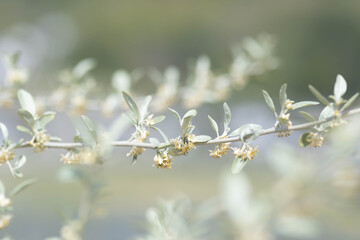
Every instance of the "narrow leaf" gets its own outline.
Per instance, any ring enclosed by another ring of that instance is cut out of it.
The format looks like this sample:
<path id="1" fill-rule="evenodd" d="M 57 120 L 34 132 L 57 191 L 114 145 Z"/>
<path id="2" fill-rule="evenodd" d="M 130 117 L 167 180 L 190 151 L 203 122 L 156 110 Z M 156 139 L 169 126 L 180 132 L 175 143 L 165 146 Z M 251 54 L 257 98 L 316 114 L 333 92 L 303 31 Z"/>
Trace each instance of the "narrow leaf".
<path id="1" fill-rule="evenodd" d="M 352 105 L 353 103 L 359 95 L 359 93 L 354 94 L 346 103 L 345 103 L 341 109 L 341 111 L 343 111 Z"/>
<path id="2" fill-rule="evenodd" d="M 168 138 L 167 137 L 163 131 L 158 128 L 154 126 L 150 126 L 152 129 L 160 133 L 163 138 L 165 142 L 169 142 Z"/>
<path id="3" fill-rule="evenodd" d="M 45 126 L 55 118 L 55 115 L 53 114 L 48 114 L 46 115 L 42 115 L 39 119 L 35 121 L 34 128 L 37 130 L 43 129 Z"/>
<path id="4" fill-rule="evenodd" d="M 2 134 L 4 146 L 8 141 L 9 133 L 7 127 L 2 123 L 0 123 L 0 129 Z"/>
<path id="5" fill-rule="evenodd" d="M 316 88 L 311 85 L 309 85 L 309 88 L 310 90 L 313 94 L 322 104 L 326 105 L 330 105 L 330 103 Z"/>
<path id="6" fill-rule="evenodd" d="M 243 161 L 241 158 L 237 157 L 236 157 L 233 162 L 231 169 L 232 174 L 238 174 L 245 166 L 248 161 Z"/>
<path id="7" fill-rule="evenodd" d="M 213 118 L 212 119 L 210 115 L 208 115 L 208 118 L 210 122 L 211 126 L 216 133 L 218 137 L 219 135 L 219 133 L 218 126 L 215 120 Z"/>
<path id="8" fill-rule="evenodd" d="M 17 128 L 17 130 L 28 134 L 32 135 L 32 131 L 29 129 L 23 126 L 18 125 L 16 128 Z"/>
<path id="9" fill-rule="evenodd" d="M 225 118 L 224 121 L 224 129 L 226 130 L 228 127 L 230 123 L 231 119 L 231 112 L 229 107 L 226 102 L 223 105 Z"/>
<path id="10" fill-rule="evenodd" d="M 138 121 L 140 117 L 138 107 L 135 102 L 127 93 L 123 91 L 122 94 L 123 92 L 123 97 L 130 110 L 132 111 L 136 119 L 136 121 Z"/>
<path id="11" fill-rule="evenodd" d="M 320 114 L 319 119 L 320 121 L 325 120 L 326 120 L 333 117 L 334 115 L 334 109 L 328 106 L 326 106 L 322 111 Z"/>
<path id="12" fill-rule="evenodd" d="M 19 109 L 17 112 L 20 117 L 24 122 L 26 125 L 32 129 L 34 125 L 34 118 L 32 114 L 26 110 L 24 109 Z"/>
<path id="13" fill-rule="evenodd" d="M 312 101 L 300 101 L 302 102 L 298 102 L 294 104 L 293 105 L 293 110 L 304 107 L 318 105 L 319 103 L 320 102 Z"/>
<path id="14" fill-rule="evenodd" d="M 153 120 L 152 118 L 152 125 L 158 124 L 159 123 L 163 121 L 166 117 L 162 115 L 157 117 L 156 116 Z"/>
<path id="15" fill-rule="evenodd" d="M 197 137 L 196 135 L 193 141 L 195 142 L 199 142 L 202 143 L 207 142 L 212 139 L 210 138 L 212 137 L 205 135 L 198 135 Z"/>
<path id="16" fill-rule="evenodd" d="M 309 113 L 303 111 L 299 111 L 300 115 L 306 120 L 310 122 L 316 121 L 314 117 Z"/>
<path id="17" fill-rule="evenodd" d="M 170 108 L 168 108 L 176 117 L 178 120 L 181 127 L 182 124 L 181 117 L 180 116 L 176 111 Z"/>
<path id="18" fill-rule="evenodd" d="M 270 109 L 275 115 L 276 116 L 277 116 L 275 108 L 273 101 L 269 95 L 265 90 L 262 90 L 264 98 L 267 104 Z"/>
<path id="19" fill-rule="evenodd" d="M 287 84 L 283 84 L 280 89 L 279 97 L 281 108 L 284 109 L 285 107 L 285 103 L 287 99 L 286 88 L 287 88 Z"/>
<path id="20" fill-rule="evenodd" d="M 148 112 L 149 105 L 152 99 L 152 97 L 151 96 L 147 96 L 144 101 L 143 105 L 141 106 L 140 115 L 140 119 L 141 121 L 144 120 Z"/>
<path id="21" fill-rule="evenodd" d="M 33 178 L 29 179 L 28 179 L 24 181 L 19 184 L 13 189 L 12 190 L 9 194 L 9 196 L 10 198 L 14 196 L 25 189 L 26 188 L 31 185 L 35 183 L 36 181 L 37 183 L 37 179 Z"/>
<path id="22" fill-rule="evenodd" d="M 18 169 L 22 167 L 26 162 L 27 160 L 25 155 L 21 155 L 15 162 L 14 165 L 14 169 Z"/>

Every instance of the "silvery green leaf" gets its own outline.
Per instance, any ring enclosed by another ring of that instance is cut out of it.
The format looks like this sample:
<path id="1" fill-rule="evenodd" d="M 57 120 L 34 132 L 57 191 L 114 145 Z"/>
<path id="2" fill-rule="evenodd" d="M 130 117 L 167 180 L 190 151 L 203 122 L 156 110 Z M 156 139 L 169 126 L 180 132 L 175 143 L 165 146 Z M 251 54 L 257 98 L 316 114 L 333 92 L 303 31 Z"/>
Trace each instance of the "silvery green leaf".
<path id="1" fill-rule="evenodd" d="M 287 84 L 283 84 L 280 89 L 279 97 L 281 108 L 284 109 L 285 107 L 285 103 L 287 99 L 286 88 L 287 88 Z"/>
<path id="2" fill-rule="evenodd" d="M 330 103 L 316 88 L 311 85 L 309 85 L 309 88 L 310 90 L 313 94 L 322 104 L 326 105 L 330 105 Z"/>
<path id="3" fill-rule="evenodd" d="M 302 102 L 298 102 L 294 104 L 293 103 L 293 107 L 292 111 L 293 110 L 304 107 L 318 105 L 319 103 L 315 101 L 300 101 Z"/>
<path id="4" fill-rule="evenodd" d="M 174 110 L 170 108 L 168 108 L 175 116 L 178 120 L 181 127 L 182 124 L 182 121 L 180 115 Z"/>
<path id="5" fill-rule="evenodd" d="M 123 93 L 122 91 L 123 97 L 126 103 L 132 112 L 133 112 L 136 122 L 138 122 L 139 118 L 140 118 L 140 114 L 138 108 L 138 107 L 135 102 L 127 93 L 123 91 Z"/>
<path id="6" fill-rule="evenodd" d="M 80 116 L 86 125 L 87 127 L 90 131 L 94 131 L 95 129 L 95 127 L 93 123 L 87 116 L 83 115 Z"/>
<path id="7" fill-rule="evenodd" d="M 2 134 L 3 140 L 4 145 L 6 145 L 6 144 L 8 141 L 9 133 L 7 127 L 2 123 L 0 123 L 0 129 Z"/>
<path id="8" fill-rule="evenodd" d="M 120 116 L 122 116 L 127 119 L 136 127 L 137 125 L 136 121 L 133 116 L 129 115 L 131 114 L 124 113 Z"/>
<path id="9" fill-rule="evenodd" d="M 135 155 L 132 157 L 131 165 L 135 165 L 136 162 L 138 157 L 139 156 Z"/>
<path id="10" fill-rule="evenodd" d="M 232 174 L 238 174 L 245 166 L 248 161 L 245 161 L 238 157 L 235 157 L 235 158 L 232 165 L 231 170 Z"/>
<path id="11" fill-rule="evenodd" d="M 158 124 L 159 123 L 163 121 L 166 117 L 162 115 L 160 116 L 158 116 L 153 119 L 152 120 L 152 125 Z"/>
<path id="12" fill-rule="evenodd" d="M 332 107 L 328 106 L 326 106 L 322 111 L 320 114 L 319 119 L 321 121 L 326 120 L 333 117 L 334 115 L 334 109 Z"/>
<path id="13" fill-rule="evenodd" d="M 43 129 L 45 126 L 55 118 L 55 115 L 53 114 L 43 114 L 39 119 L 35 121 L 34 128 L 37 130 Z"/>
<path id="14" fill-rule="evenodd" d="M 228 127 L 230 123 L 231 119 L 231 111 L 229 107 L 226 102 L 223 105 L 225 118 L 224 121 L 224 129 L 226 130 Z"/>
<path id="15" fill-rule="evenodd" d="M 341 109 L 341 111 L 343 111 L 352 105 L 353 103 L 359 95 L 359 93 L 354 94 L 346 103 L 345 103 Z"/>
<path id="16" fill-rule="evenodd" d="M 152 98 L 151 96 L 147 96 L 144 101 L 143 105 L 141 106 L 140 115 L 140 119 L 141 121 L 144 120 L 148 112 L 148 108 Z"/>
<path id="17" fill-rule="evenodd" d="M 252 133 L 255 132 L 260 131 L 262 128 L 262 126 L 257 124 L 246 124 L 233 131 L 229 136 L 240 136 L 240 139 L 243 140 L 244 140 L 243 138 L 247 135 Z"/>
<path id="18" fill-rule="evenodd" d="M 161 143 L 160 142 L 158 139 L 154 138 L 149 138 L 149 142 L 154 145 L 157 146 Z"/>
<path id="19" fill-rule="evenodd" d="M 96 67 L 96 61 L 93 59 L 88 58 L 81 61 L 74 67 L 73 71 L 73 75 L 79 79 L 83 78 L 88 72 Z"/>
<path id="20" fill-rule="evenodd" d="M 208 115 L 208 118 L 212 127 L 215 132 L 216 132 L 217 136 L 219 136 L 219 133 L 218 126 L 215 120 L 213 118 L 212 119 L 210 115 Z"/>
<path id="21" fill-rule="evenodd" d="M 36 181 L 37 183 L 37 179 L 33 178 L 29 179 L 28 179 L 24 181 L 19 184 L 13 189 L 12 190 L 9 194 L 9 196 L 10 198 L 14 196 L 22 191 L 26 188 L 35 183 Z"/>
<path id="22" fill-rule="evenodd" d="M 23 126 L 18 125 L 16 128 L 17 128 L 17 130 L 28 134 L 32 135 L 32 131 L 29 129 Z"/>
<path id="23" fill-rule="evenodd" d="M 18 114 L 22 120 L 23 120 L 26 125 L 32 129 L 34 124 L 34 118 L 32 114 L 26 110 L 24 109 L 20 109 L 16 112 L 18 112 Z"/>
<path id="24" fill-rule="evenodd" d="M 334 87 L 334 96 L 337 101 L 339 101 L 346 92 L 347 88 L 347 84 L 344 78 L 343 78 L 341 74 L 337 75 L 336 81 Z"/>
<path id="25" fill-rule="evenodd" d="M 305 147 L 309 145 L 311 143 L 308 140 L 310 136 L 311 133 L 309 132 L 305 132 L 307 133 L 302 134 L 299 139 L 298 142 L 301 147 Z"/>
<path id="26" fill-rule="evenodd" d="M 28 92 L 22 89 L 17 92 L 18 99 L 22 108 L 22 109 L 26 110 L 33 116 L 35 116 L 36 112 L 36 106 L 33 98 L 31 94 Z"/>
<path id="27" fill-rule="evenodd" d="M 2 181 L 0 179 L 0 195 L 5 195 L 5 187 Z"/>
<path id="28" fill-rule="evenodd" d="M 76 119 L 74 121 L 75 126 L 78 131 L 80 135 L 81 136 L 77 139 L 82 143 L 90 147 L 93 147 L 96 143 L 96 133 L 92 130 L 93 128 L 91 121 L 86 117 L 81 115 L 82 121 L 80 121 Z"/>
<path id="29" fill-rule="evenodd" d="M 316 121 L 314 117 L 309 113 L 303 111 L 299 111 L 299 112 L 304 119 L 310 122 Z"/>
<path id="30" fill-rule="evenodd" d="M 264 98 L 267 104 L 270 109 L 275 115 L 276 116 L 277 116 L 275 108 L 273 101 L 269 95 L 265 90 L 262 90 Z"/>
<path id="31" fill-rule="evenodd" d="M 212 139 L 210 138 L 212 137 L 205 135 L 198 135 L 197 137 L 196 135 L 193 141 L 194 142 L 198 142 L 202 143 L 207 142 Z"/>
<path id="32" fill-rule="evenodd" d="M 196 110 L 192 109 L 185 113 L 184 117 L 182 119 L 182 123 L 181 127 L 182 131 L 185 131 L 190 124 L 192 120 L 196 115 L 197 114 Z"/>
<path id="33" fill-rule="evenodd" d="M 22 167 L 26 162 L 26 160 L 27 160 L 25 155 L 21 155 L 15 162 L 14 165 L 14 169 L 18 169 Z"/>
<path id="34" fill-rule="evenodd" d="M 151 126 L 149 127 L 156 131 L 160 133 L 163 138 L 165 142 L 169 142 L 168 138 L 167 137 L 163 131 L 158 128 L 154 126 Z"/>

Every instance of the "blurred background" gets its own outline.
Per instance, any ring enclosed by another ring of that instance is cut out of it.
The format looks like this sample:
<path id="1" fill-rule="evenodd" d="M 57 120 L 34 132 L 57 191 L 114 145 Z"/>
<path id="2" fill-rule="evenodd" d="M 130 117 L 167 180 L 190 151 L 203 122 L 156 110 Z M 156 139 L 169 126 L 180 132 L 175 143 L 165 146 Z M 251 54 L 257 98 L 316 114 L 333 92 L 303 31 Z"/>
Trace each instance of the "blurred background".
<path id="1" fill-rule="evenodd" d="M 331 94 L 337 73 L 342 74 L 348 83 L 348 97 L 360 90 L 360 69 L 357 65 L 360 61 L 360 2 L 355 0 L 341 1 L 282 1 L 250 0 L 151 1 L 139 0 L 125 1 L 103 0 L 74 1 L 4 0 L 0 2 L 0 54 L 21 51 L 20 66 L 29 70 L 29 81 L 24 87 L 34 95 L 43 95 L 59 86 L 59 73 L 64 69 L 72 69 L 81 59 L 94 58 L 98 64 L 91 74 L 104 93 L 110 88 L 113 73 L 120 68 L 126 70 L 158 68 L 162 73 L 168 66 L 177 66 L 180 72 L 180 83 L 184 83 L 199 56 L 207 55 L 211 61 L 211 69 L 215 74 L 227 72 L 232 62 L 232 48 L 248 37 L 256 38 L 260 34 L 270 34 L 276 43 L 273 54 L 279 59 L 279 65 L 260 74 L 253 74 L 243 88 L 225 98 L 233 112 L 232 130 L 246 123 L 260 124 L 265 128 L 273 126 L 272 114 L 264 104 L 261 89 L 265 89 L 276 99 L 281 84 L 288 83 L 288 97 L 294 100 L 314 100 L 307 88 L 310 83 L 327 95 Z M 147 233 L 145 212 L 149 207 L 156 206 L 160 198 L 167 200 L 185 196 L 196 206 L 212 199 L 232 198 L 224 193 L 225 186 L 233 186 L 235 190 L 253 186 L 251 191 L 239 192 L 240 198 L 263 203 L 248 208 L 265 209 L 250 224 L 223 209 L 223 215 L 228 214 L 233 230 L 222 230 L 228 234 L 218 235 L 214 239 L 245 239 L 243 235 L 235 233 L 254 226 L 263 226 L 260 236 L 246 235 L 254 239 L 360 239 L 360 232 L 356 227 L 360 222 L 358 159 L 356 151 L 359 142 L 352 125 L 348 133 L 352 133 L 351 144 L 339 144 L 347 141 L 347 134 L 341 141 L 336 137 L 323 149 L 300 149 L 297 145 L 297 132 L 285 139 L 269 136 L 258 139 L 259 153 L 256 160 L 247 165 L 239 179 L 223 176 L 229 173 L 233 158 L 231 153 L 217 160 L 207 156 L 210 148 L 202 147 L 185 157 L 176 158 L 172 170 L 159 170 L 153 167 L 153 153 L 147 150 L 133 167 L 126 155 L 127 150 L 116 149 L 113 156 L 103 166 L 83 167 L 94 178 L 105 185 L 97 216 L 85 227 L 85 239 L 130 239 Z M 23 170 L 25 177 L 37 177 L 39 182 L 21 194 L 13 203 L 15 210 L 11 226 L 3 234 L 12 236 L 16 239 L 41 239 L 58 235 L 64 222 L 77 209 L 83 188 L 77 183 L 61 183 L 56 176 L 61 165 L 60 157 L 65 151 L 51 150 L 37 156 L 28 149 L 21 151 L 29 156 L 29 161 Z M 194 121 L 195 132 L 214 136 L 206 118 L 209 113 L 220 124 L 223 120 L 222 101 L 202 104 Z M 76 131 L 66 114 L 60 112 L 47 130 L 53 135 L 61 137 L 65 141 L 71 141 Z M 11 138 L 16 140 L 23 136 L 14 129 L 20 122 L 15 111 L 1 108 L 1 119 L 10 129 Z M 171 137 L 177 137 L 176 119 L 166 111 L 162 110 L 167 119 L 158 126 Z M 287 161 L 297 179 L 283 189 L 270 190 L 281 181 L 289 182 L 286 174 L 278 170 Z M 148 94 L 148 86 L 154 85 L 146 74 L 133 88 L 133 92 Z M 10 188 L 17 184 L 3 165 L 0 170 L 2 181 Z M 106 119 L 91 111 L 87 114 L 97 123 L 107 126 L 115 117 Z M 300 188 L 301 202 L 297 196 L 283 204 L 279 199 L 298 187 Z M 265 221 L 275 216 L 287 216 L 290 210 L 292 219 L 277 217 L 277 224 Z M 0 80 L 5 78 L 6 68 L 0 63 Z M 182 104 L 174 106 L 182 115 L 186 110 Z M 334 180 L 344 168 L 345 173 L 339 178 L 340 184 Z M 234 207 L 239 214 L 253 214 Z M 123 134 L 122 139 L 130 138 L 130 131 Z M 214 218 L 209 222 L 223 222 L 222 218 Z M 297 206 L 289 210 L 284 208 L 292 204 Z M 344 189 L 350 186 L 350 193 L 343 193 Z M 273 169 L 274 160 L 280 167 Z M 95 96 L 105 96 L 98 91 Z M 314 113 L 321 108 L 312 108 Z"/>

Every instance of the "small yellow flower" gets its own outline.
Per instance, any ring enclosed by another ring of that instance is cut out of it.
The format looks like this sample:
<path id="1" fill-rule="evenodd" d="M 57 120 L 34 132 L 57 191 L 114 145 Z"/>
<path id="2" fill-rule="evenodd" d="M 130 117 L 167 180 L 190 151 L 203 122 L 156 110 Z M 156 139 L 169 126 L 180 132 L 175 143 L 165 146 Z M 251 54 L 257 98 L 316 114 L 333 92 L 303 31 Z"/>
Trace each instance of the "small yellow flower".
<path id="1" fill-rule="evenodd" d="M 154 158 L 154 166 L 158 167 L 156 168 L 171 169 L 171 165 L 173 160 L 167 153 L 157 153 Z"/>
<path id="2" fill-rule="evenodd" d="M 321 147 L 323 144 L 325 140 L 325 139 L 321 134 L 317 133 L 313 133 L 311 132 L 309 136 L 306 140 L 309 144 L 310 147 Z"/>
<path id="3" fill-rule="evenodd" d="M 247 144 L 243 143 L 245 144 L 240 148 L 232 148 L 236 157 L 240 158 L 245 161 L 248 160 L 254 159 L 254 158 L 257 153 L 258 152 L 257 147 L 253 148 Z"/>
<path id="4" fill-rule="evenodd" d="M 72 151 L 69 151 L 65 154 L 67 155 L 62 155 L 61 161 L 65 163 L 64 164 L 74 165 L 76 164 L 80 164 L 80 158 L 79 154 L 76 153 Z"/>
<path id="5" fill-rule="evenodd" d="M 211 156 L 217 159 L 221 157 L 226 154 L 229 148 L 230 143 L 222 143 L 218 145 L 217 145 L 214 150 L 210 150 L 210 156 Z"/>
<path id="6" fill-rule="evenodd" d="M 1 147 L 0 152 L 0 165 L 1 165 L 13 159 L 14 159 L 15 155 L 15 153 L 5 148 Z"/>
<path id="7" fill-rule="evenodd" d="M 127 156 L 133 156 L 131 157 L 137 156 L 142 154 L 145 150 L 144 148 L 136 147 L 132 147 L 132 149 L 128 154 L 127 152 Z"/>
<path id="8" fill-rule="evenodd" d="M 292 110 L 293 108 L 294 101 L 287 99 L 285 102 L 285 109 L 288 110 Z"/>
<path id="9" fill-rule="evenodd" d="M 12 217 L 12 215 L 8 214 L 3 214 L 5 215 L 0 215 L 0 229 L 5 229 L 10 223 L 10 221 Z"/>
<path id="10" fill-rule="evenodd" d="M 96 151 L 95 151 L 91 149 L 81 149 L 79 154 L 79 159 L 81 164 L 91 165 L 96 164 L 98 155 L 97 155 Z"/>
<path id="11" fill-rule="evenodd" d="M 50 140 L 50 136 L 46 134 L 45 135 L 45 131 L 40 131 L 42 132 L 36 132 L 32 139 L 27 143 L 30 144 L 33 148 L 34 146 L 34 152 L 35 152 L 39 153 L 44 151 L 45 149 L 44 143 L 48 142 Z"/>
<path id="12" fill-rule="evenodd" d="M 170 142 L 178 152 L 179 155 L 186 155 L 192 148 L 196 148 L 194 143 L 193 142 L 194 137 L 195 139 L 195 135 L 191 134 L 192 135 L 186 135 L 182 138 L 178 137 L 175 139 L 171 139 Z"/>

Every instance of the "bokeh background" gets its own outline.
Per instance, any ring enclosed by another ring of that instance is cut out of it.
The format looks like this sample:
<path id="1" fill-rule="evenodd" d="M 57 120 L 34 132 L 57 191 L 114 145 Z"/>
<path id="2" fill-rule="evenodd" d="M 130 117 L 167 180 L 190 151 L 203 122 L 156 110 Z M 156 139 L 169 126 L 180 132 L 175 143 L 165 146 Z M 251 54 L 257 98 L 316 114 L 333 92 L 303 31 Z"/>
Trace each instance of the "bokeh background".
<path id="1" fill-rule="evenodd" d="M 231 47 L 246 37 L 254 37 L 262 33 L 272 34 L 277 40 L 275 55 L 282 61 L 278 69 L 253 77 L 244 90 L 234 92 L 227 101 L 233 112 L 232 129 L 249 122 L 269 127 L 273 125 L 271 113 L 263 103 L 261 89 L 266 89 L 271 95 L 276 95 L 282 83 L 288 83 L 288 95 L 295 100 L 314 100 L 306 87 L 311 83 L 327 95 L 331 94 L 336 75 L 341 73 L 349 83 L 348 96 L 360 90 L 360 67 L 360 2 L 355 0 L 341 1 L 284 1 L 248 0 L 150 1 L 140 0 L 124 1 L 106 0 L 70 1 L 2 0 L 0 4 L 0 53 L 9 53 L 20 50 L 22 54 L 20 64 L 29 69 L 31 76 L 26 88 L 34 94 L 43 94 L 58 85 L 58 71 L 73 66 L 82 59 L 90 57 L 98 60 L 98 65 L 92 74 L 103 89 L 110 85 L 112 73 L 119 68 L 128 70 L 153 67 L 163 70 L 170 65 L 177 65 L 184 77 L 191 64 L 204 53 L 210 57 L 213 71 L 226 72 L 231 61 Z M 202 148 L 188 156 L 177 159 L 171 171 L 162 171 L 152 167 L 152 153 L 143 154 L 135 166 L 131 166 L 125 150 L 116 150 L 113 157 L 97 170 L 94 176 L 105 184 L 106 199 L 102 201 L 103 215 L 90 221 L 85 230 L 85 239 L 128 239 L 145 232 L 145 211 L 161 198 L 170 199 L 180 195 L 187 195 L 194 203 L 206 201 L 221 192 L 219 181 L 224 172 L 229 172 L 232 161 L 231 153 L 218 161 L 207 156 L 208 148 Z M 15 216 L 11 225 L 6 231 L 17 239 L 41 239 L 58 234 L 63 222 L 62 216 L 76 208 L 80 197 L 81 189 L 80 185 L 59 183 L 55 175 L 60 166 L 59 156 L 63 151 L 51 150 L 41 155 L 31 155 L 30 150 L 23 150 L 31 157 L 24 170 L 26 177 L 36 176 L 40 181 L 14 200 Z M 266 188 L 264 184 L 272 176 L 268 161 L 276 143 L 280 147 L 286 144 L 296 146 L 298 134 L 285 139 L 279 139 L 275 136 L 267 136 L 257 141 L 260 152 L 256 160 L 245 168 L 245 172 L 261 189 Z M 359 239 L 360 232 L 349 223 L 338 224 L 339 221 L 328 221 L 320 218 L 321 232 L 309 239 L 337 239 L 342 236 L 348 239 Z M 217 120 L 222 121 L 222 103 L 203 105 L 198 111 L 198 116 L 194 121 L 198 133 L 212 133 L 206 117 L 209 113 Z M 52 134 L 70 140 L 75 131 L 71 122 L 65 115 L 60 113 L 49 129 Z M 7 124 L 14 139 L 21 137 L 14 129 L 20 122 L 14 110 L 1 110 L 1 121 Z M 326 165 L 326 150 L 296 149 L 294 154 Z M 347 197 L 335 203 L 336 209 L 330 219 L 341 220 L 350 201 Z M 168 119 L 159 126 L 172 137 L 176 136 L 176 120 L 166 112 Z M 4 166 L 0 169 L 2 180 L 10 187 L 16 184 Z M 110 122 L 99 117 L 97 113 L 88 113 L 98 122 L 105 124 Z M 276 233 L 276 239 L 303 239 L 303 237 L 290 237 Z M 5 68 L 0 64 L 0 79 L 5 75 Z M 359 224 L 360 213 L 350 219 Z M 352 213 L 360 212 L 360 208 L 355 203 Z M 149 80 L 143 79 L 145 85 L 139 84 L 139 93 Z M 176 109 L 183 113 L 182 105 L 175 105 Z M 358 167 L 358 162 L 354 161 L 354 166 Z"/>

